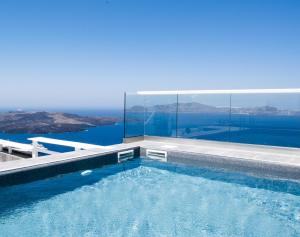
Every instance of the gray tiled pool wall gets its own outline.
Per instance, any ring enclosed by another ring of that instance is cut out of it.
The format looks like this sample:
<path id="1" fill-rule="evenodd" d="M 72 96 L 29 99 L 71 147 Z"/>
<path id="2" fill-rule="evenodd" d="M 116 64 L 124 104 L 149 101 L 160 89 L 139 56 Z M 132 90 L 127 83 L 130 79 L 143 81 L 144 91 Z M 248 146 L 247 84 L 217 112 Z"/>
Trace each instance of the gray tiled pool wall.
<path id="1" fill-rule="evenodd" d="M 4 162 L 8 166 L 2 166 L 0 173 L 0 186 L 4 186 L 29 182 L 71 172 L 82 170 L 98 168 L 104 165 L 114 164 L 118 162 L 118 152 L 134 149 L 134 157 L 146 156 L 146 149 L 163 151 L 167 151 L 168 155 L 168 162 L 207 168 L 215 168 L 251 174 L 256 176 L 289 179 L 300 181 L 300 149 L 292 148 L 284 148 L 267 146 L 239 144 L 232 143 L 197 140 L 174 138 L 167 138 L 146 136 L 132 138 L 125 139 L 123 144 L 114 145 L 113 149 L 104 150 L 86 151 L 66 153 L 44 157 L 28 159 L 21 161 Z"/>
<path id="2" fill-rule="evenodd" d="M 87 157 L 81 158 L 73 158 L 75 159 L 59 162 L 51 163 L 18 169 L 0 173 L 0 186 L 7 186 L 25 183 L 48 178 L 63 174 L 74 172 L 82 170 L 92 169 L 99 168 L 105 165 L 109 165 L 118 163 L 118 153 L 115 151 L 110 153 L 101 155 Z M 140 148 L 134 148 L 134 158 L 140 157 Z"/>
<path id="3" fill-rule="evenodd" d="M 300 167 L 290 166 L 273 163 L 233 158 L 222 156 L 208 155 L 185 152 L 167 151 L 167 162 L 186 165 L 203 168 L 210 168 L 226 170 L 234 172 L 237 172 L 248 173 L 246 174 L 262 177 L 283 179 L 300 180 Z M 141 156 L 146 157 L 146 148 L 141 148 Z"/>

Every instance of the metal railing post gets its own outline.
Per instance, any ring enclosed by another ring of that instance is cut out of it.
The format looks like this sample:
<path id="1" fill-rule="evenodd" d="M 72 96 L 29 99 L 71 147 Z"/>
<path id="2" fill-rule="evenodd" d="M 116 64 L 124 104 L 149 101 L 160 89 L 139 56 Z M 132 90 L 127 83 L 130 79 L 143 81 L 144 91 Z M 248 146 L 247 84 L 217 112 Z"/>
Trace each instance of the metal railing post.
<path id="1" fill-rule="evenodd" d="M 38 156 L 38 142 L 34 141 L 32 143 L 33 148 L 32 149 L 32 158 L 37 158 Z"/>
<path id="2" fill-rule="evenodd" d="M 176 129 L 176 139 L 178 136 L 178 115 L 179 107 L 178 109 L 179 105 L 179 96 L 177 93 L 176 98 L 176 125 L 175 123 Z"/>
<path id="3" fill-rule="evenodd" d="M 124 127 L 123 132 L 123 139 L 127 138 L 126 137 L 126 101 L 127 97 L 126 99 L 127 95 L 125 91 L 124 93 L 124 102 L 123 117 L 123 129 Z"/>
<path id="4" fill-rule="evenodd" d="M 228 124 L 229 130 L 229 141 L 231 141 L 231 133 L 232 119 L 232 94 L 230 94 L 230 98 L 228 99 L 230 99 L 229 104 L 229 126 Z"/>

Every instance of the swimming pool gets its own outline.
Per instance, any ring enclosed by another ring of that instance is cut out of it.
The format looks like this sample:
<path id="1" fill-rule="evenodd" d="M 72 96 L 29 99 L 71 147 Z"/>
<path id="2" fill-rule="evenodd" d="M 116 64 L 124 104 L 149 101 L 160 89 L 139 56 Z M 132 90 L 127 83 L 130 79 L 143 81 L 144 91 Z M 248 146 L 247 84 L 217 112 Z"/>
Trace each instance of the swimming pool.
<path id="1" fill-rule="evenodd" d="M 230 173 L 218 170 L 203 169 L 142 159 L 137 159 L 120 164 L 108 166 L 96 169 L 84 176 L 79 172 L 59 176 L 26 184 L 0 188 L 0 236 L 139 236 L 279 236 L 300 236 L 300 185 L 294 182 L 256 178 L 236 173 Z"/>

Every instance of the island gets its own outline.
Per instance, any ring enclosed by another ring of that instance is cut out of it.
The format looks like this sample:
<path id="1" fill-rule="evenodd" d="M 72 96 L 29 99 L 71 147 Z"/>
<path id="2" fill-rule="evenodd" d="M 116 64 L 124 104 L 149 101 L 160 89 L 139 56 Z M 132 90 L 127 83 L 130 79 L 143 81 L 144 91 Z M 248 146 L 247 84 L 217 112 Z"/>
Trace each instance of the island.
<path id="1" fill-rule="evenodd" d="M 127 109 L 127 112 L 132 113 L 176 113 L 178 110 L 178 113 L 187 113 L 210 114 L 222 114 L 231 112 L 232 114 L 251 115 L 257 115 L 280 116 L 300 116 L 300 109 L 296 110 L 286 109 L 280 109 L 274 106 L 258 106 L 248 107 L 250 106 L 240 107 L 218 106 L 208 105 L 196 102 L 189 102 L 187 103 L 178 103 L 166 104 L 159 104 L 151 106 L 146 106 L 136 105 L 131 107 Z"/>
<path id="2" fill-rule="evenodd" d="M 120 118 L 114 117 L 101 117 L 81 116 L 76 114 L 57 112 L 28 112 L 18 111 L 14 112 L 0 113 L 0 132 L 4 133 L 17 134 L 22 134 L 26 133 L 33 134 L 61 133 L 68 132 L 74 132 L 83 131 L 89 128 L 99 126 L 117 124 L 120 120 Z"/>

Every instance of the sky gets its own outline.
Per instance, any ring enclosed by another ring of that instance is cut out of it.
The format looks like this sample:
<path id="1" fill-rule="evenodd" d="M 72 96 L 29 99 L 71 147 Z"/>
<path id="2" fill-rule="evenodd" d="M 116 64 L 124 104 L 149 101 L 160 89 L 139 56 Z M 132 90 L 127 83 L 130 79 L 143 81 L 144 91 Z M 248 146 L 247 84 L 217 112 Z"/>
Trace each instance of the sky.
<path id="1" fill-rule="evenodd" d="M 123 93 L 142 90 L 211 89 L 270 88 L 281 88 L 300 87 L 300 0 L 294 0 L 168 0 L 0 0 L 0 107 L 22 108 L 27 107 L 121 108 L 123 104 Z"/>

